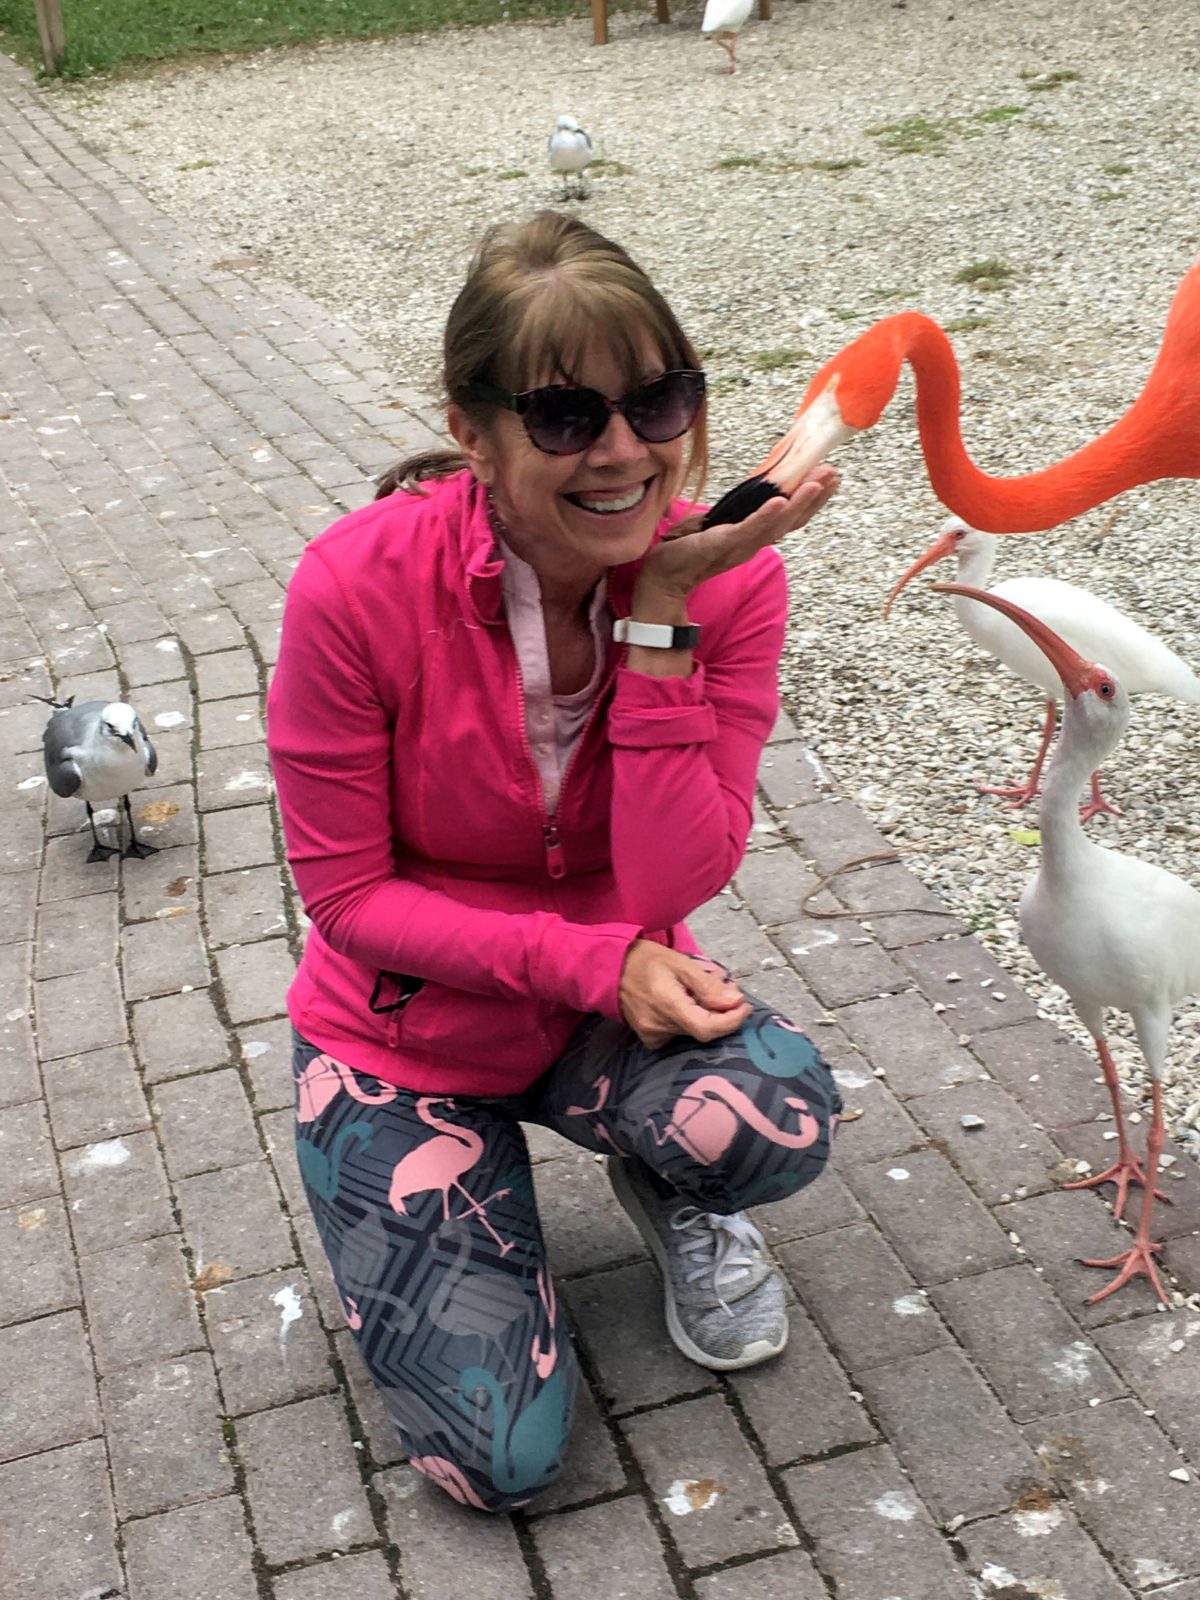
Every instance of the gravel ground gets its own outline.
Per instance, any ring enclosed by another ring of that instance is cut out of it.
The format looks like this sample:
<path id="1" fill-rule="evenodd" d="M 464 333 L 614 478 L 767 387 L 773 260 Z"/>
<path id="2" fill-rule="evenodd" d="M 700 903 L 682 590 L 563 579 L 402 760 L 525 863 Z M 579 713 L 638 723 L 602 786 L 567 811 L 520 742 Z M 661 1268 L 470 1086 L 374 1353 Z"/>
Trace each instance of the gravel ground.
<path id="1" fill-rule="evenodd" d="M 1194 158 L 1200 27 L 1194 0 L 779 0 L 774 21 L 746 25 L 733 78 L 689 6 L 662 28 L 645 16 L 614 17 L 610 47 L 592 48 L 588 18 L 266 55 L 63 92 L 85 136 L 140 177 L 157 200 L 315 297 L 376 342 L 399 382 L 435 398 L 440 327 L 475 240 L 489 222 L 552 202 L 558 191 L 545 166 L 545 139 L 558 112 L 578 115 L 603 159 L 583 214 L 629 247 L 665 290 L 705 357 L 712 382 L 713 492 L 743 476 L 782 430 L 812 370 L 877 317 L 911 305 L 949 326 L 963 367 L 965 441 L 985 470 L 1011 474 L 1048 465 L 1096 435 L 1130 404 L 1153 360 L 1171 292 L 1197 253 L 1200 183 Z M 907 380 L 878 427 L 840 452 L 844 491 L 815 528 L 789 545 L 794 617 L 782 676 L 787 706 L 837 778 L 1054 1018 L 1085 1039 L 1064 998 L 1041 977 L 1018 938 L 1015 901 L 1037 858 L 1011 831 L 1034 823 L 972 787 L 1024 773 L 1040 724 L 1040 696 L 993 665 L 958 631 L 947 603 L 913 585 L 887 625 L 879 617 L 887 584 L 930 539 L 943 515 L 923 476 Z M 1051 574 L 1096 590 L 1200 663 L 1200 592 L 1189 578 L 1200 537 L 1200 484 L 1151 485 L 1056 531 L 1003 544 L 996 577 Z M 1197 708 L 1142 697 L 1106 788 L 1125 814 L 1091 823 L 1092 836 L 1194 878 L 1200 841 Z M 1200 1142 L 1200 1005 L 1190 1006 L 1174 1032 L 1168 1100 L 1175 1132 Z M 1114 1019 L 1121 1070 L 1142 1073 L 1124 1019 Z M 961 276 L 985 261 L 1011 269 L 990 284 Z"/>

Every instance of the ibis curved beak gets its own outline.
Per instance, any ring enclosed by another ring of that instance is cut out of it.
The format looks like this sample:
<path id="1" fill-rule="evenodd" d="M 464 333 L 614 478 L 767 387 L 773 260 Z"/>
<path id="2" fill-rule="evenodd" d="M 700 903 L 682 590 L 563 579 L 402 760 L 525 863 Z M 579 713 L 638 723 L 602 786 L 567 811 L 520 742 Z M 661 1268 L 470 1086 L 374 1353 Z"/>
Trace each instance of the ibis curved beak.
<path id="1" fill-rule="evenodd" d="M 1067 692 L 1075 698 L 1088 687 L 1094 664 L 1086 660 L 1040 620 L 1010 601 L 987 591 L 960 584 L 945 582 L 932 585 L 934 592 L 960 595 L 989 606 L 1005 616 L 1023 631 L 1045 656 L 1058 674 Z"/>
<path id="2" fill-rule="evenodd" d="M 894 601 L 900 592 L 913 577 L 930 566 L 954 553 L 957 542 L 957 529 L 950 529 L 939 536 L 925 551 L 901 576 L 890 589 L 883 612 L 883 619 L 887 619 Z"/>
<path id="3" fill-rule="evenodd" d="M 861 430 L 844 422 L 836 400 L 837 374 L 814 398 L 805 397 L 787 432 L 753 473 L 719 499 L 704 517 L 701 527 L 741 521 L 774 495 L 792 495 L 833 448 L 844 443 Z"/>

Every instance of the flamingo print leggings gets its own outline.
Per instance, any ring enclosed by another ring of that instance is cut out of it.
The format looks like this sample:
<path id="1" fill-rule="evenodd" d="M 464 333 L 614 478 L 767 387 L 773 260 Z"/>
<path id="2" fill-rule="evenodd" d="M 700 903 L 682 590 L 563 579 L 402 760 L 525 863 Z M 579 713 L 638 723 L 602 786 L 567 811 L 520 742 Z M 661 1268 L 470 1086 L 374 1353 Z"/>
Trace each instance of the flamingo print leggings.
<path id="1" fill-rule="evenodd" d="M 406 1091 L 351 1069 L 296 1037 L 297 1150 L 305 1187 L 351 1330 L 414 1466 L 465 1504 L 496 1512 L 523 1506 L 558 1477 L 571 1424 L 578 1374 L 568 1329 L 548 1271 L 522 1121 L 547 1126 L 587 1150 L 641 1159 L 661 1189 L 720 1215 L 792 1195 L 819 1175 L 842 1102 L 828 1068 L 809 1038 L 758 1002 L 739 1032 L 706 1045 L 684 1037 L 651 1051 L 625 1025 L 597 1017 L 585 1018 L 558 1061 L 523 1095 L 501 1099 L 445 1098 Z"/>

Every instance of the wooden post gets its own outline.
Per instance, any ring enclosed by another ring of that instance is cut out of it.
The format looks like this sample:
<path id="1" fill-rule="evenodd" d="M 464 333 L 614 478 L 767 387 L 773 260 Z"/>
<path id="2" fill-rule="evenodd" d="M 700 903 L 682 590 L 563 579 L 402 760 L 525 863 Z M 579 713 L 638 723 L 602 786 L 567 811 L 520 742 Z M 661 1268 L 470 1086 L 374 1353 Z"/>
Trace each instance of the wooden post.
<path id="1" fill-rule="evenodd" d="M 758 0 L 758 13 L 761 20 L 771 20 L 772 16 L 772 0 Z"/>
<path id="2" fill-rule="evenodd" d="M 46 71 L 51 74 L 57 74 L 66 51 L 65 35 L 60 4 L 60 0 L 34 0 L 42 57 Z"/>
<path id="3" fill-rule="evenodd" d="M 656 19 L 658 23 L 665 24 L 670 22 L 669 4 L 669 0 L 656 0 Z"/>
<path id="4" fill-rule="evenodd" d="M 597 45 L 603 45 L 608 43 L 607 11 L 607 0 L 592 0 L 593 30 L 593 42 Z"/>

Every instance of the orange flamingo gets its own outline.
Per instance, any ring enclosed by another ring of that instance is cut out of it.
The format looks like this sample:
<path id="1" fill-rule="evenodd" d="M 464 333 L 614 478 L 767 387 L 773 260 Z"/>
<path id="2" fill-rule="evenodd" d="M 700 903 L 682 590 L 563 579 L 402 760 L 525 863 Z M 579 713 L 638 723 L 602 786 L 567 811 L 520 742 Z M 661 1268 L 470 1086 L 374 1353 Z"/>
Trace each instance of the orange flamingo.
<path id="1" fill-rule="evenodd" d="M 430 1108 L 443 1102 L 453 1109 L 453 1101 L 438 1097 L 423 1096 L 417 1100 L 417 1116 L 438 1133 L 407 1154 L 394 1168 L 389 1189 L 389 1203 L 399 1215 L 408 1215 L 404 1200 L 415 1194 L 436 1189 L 441 1191 L 443 1200 L 443 1221 L 449 1221 L 450 1189 L 457 1190 L 469 1203 L 462 1217 L 476 1215 L 499 1246 L 501 1257 L 514 1247 L 514 1241 L 503 1241 L 487 1219 L 486 1208 L 488 1201 L 500 1198 L 510 1192 L 503 1189 L 477 1202 L 459 1180 L 472 1169 L 484 1152 L 483 1137 L 471 1130 L 436 1117 Z"/>
<path id="2" fill-rule="evenodd" d="M 671 1137 L 696 1160 L 705 1165 L 713 1164 L 726 1153 L 743 1121 L 772 1143 L 801 1150 L 813 1144 L 820 1132 L 819 1122 L 810 1114 L 806 1100 L 795 1096 L 786 1097 L 783 1104 L 800 1112 L 796 1134 L 788 1134 L 768 1120 L 747 1095 L 721 1076 L 709 1075 L 697 1079 L 676 1101 L 670 1119 L 661 1131 L 649 1124 L 656 1143 L 661 1146 Z"/>
<path id="3" fill-rule="evenodd" d="M 968 456 L 960 433 L 960 375 L 951 343 L 938 324 L 921 313 L 904 312 L 877 322 L 820 369 L 809 385 L 789 430 L 751 477 L 731 490 L 706 516 L 705 524 L 740 520 L 775 493 L 792 493 L 829 451 L 876 423 L 894 394 L 905 360 L 914 368 L 918 426 L 929 479 L 936 496 L 972 527 L 998 535 L 1050 529 L 1132 487 L 1159 479 L 1200 477 L 1200 260 L 1183 277 L 1169 309 L 1160 350 L 1144 388 L 1124 416 L 1098 438 L 1050 468 L 1014 477 L 996 477 L 983 472 Z"/>

